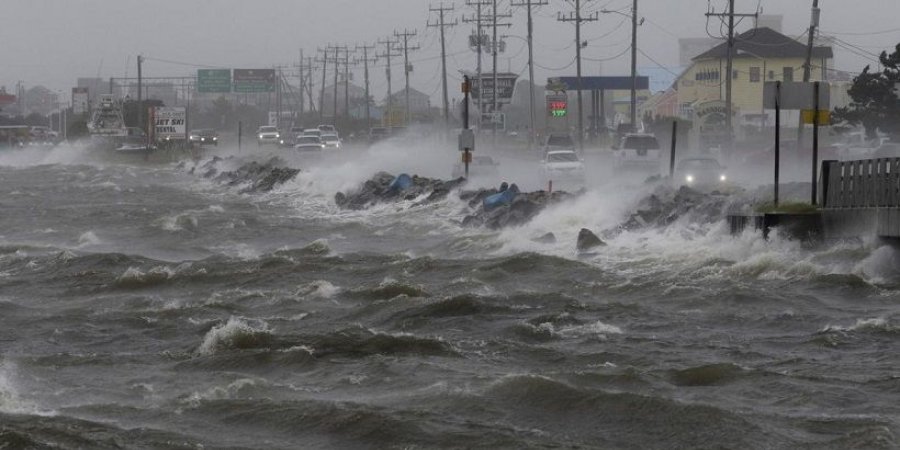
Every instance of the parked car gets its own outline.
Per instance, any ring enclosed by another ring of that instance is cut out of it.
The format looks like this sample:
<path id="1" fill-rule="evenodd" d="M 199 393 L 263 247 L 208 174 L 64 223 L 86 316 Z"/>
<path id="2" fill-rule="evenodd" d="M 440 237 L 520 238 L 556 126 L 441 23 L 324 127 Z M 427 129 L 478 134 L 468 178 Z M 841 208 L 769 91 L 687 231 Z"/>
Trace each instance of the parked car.
<path id="1" fill-rule="evenodd" d="M 281 136 L 276 127 L 272 126 L 262 126 L 257 129 L 258 143 L 259 147 L 264 144 L 278 144 Z"/>
<path id="2" fill-rule="evenodd" d="M 321 140 L 323 144 L 324 144 L 326 148 L 339 149 L 341 146 L 341 141 L 337 134 L 326 134 L 321 135 Z"/>
<path id="3" fill-rule="evenodd" d="M 614 147 L 615 167 L 620 170 L 635 170 L 654 174 L 659 172 L 662 159 L 662 154 L 659 143 L 655 136 L 651 134 L 629 133 L 624 136 L 618 145 Z"/>
<path id="4" fill-rule="evenodd" d="M 584 163 L 574 150 L 555 150 L 547 152 L 541 162 L 542 168 L 542 174 L 545 180 L 554 182 L 558 185 L 583 185 L 585 180 L 585 168 Z"/>
<path id="5" fill-rule="evenodd" d="M 324 124 L 317 127 L 322 133 L 337 134 L 337 131 L 334 125 L 330 125 Z"/>
<path id="6" fill-rule="evenodd" d="M 189 140 L 190 144 L 199 146 L 208 145 L 218 145 L 218 134 L 216 130 L 212 129 L 195 129 L 197 130 L 192 130 L 189 136 Z"/>
<path id="7" fill-rule="evenodd" d="M 688 158 L 680 161 L 678 164 L 672 181 L 677 186 L 687 186 L 701 188 L 715 188 L 723 186 L 728 182 L 728 178 L 726 174 L 726 168 L 720 165 L 717 159 L 711 158 Z"/>
<path id="8" fill-rule="evenodd" d="M 499 177 L 499 163 L 495 161 L 491 156 L 473 156 L 472 160 L 469 166 L 469 177 L 486 178 L 494 178 Z M 452 178 L 456 179 L 465 176 L 465 165 L 462 163 L 458 163 L 453 167 Z"/>
<path id="9" fill-rule="evenodd" d="M 293 149 L 304 152 L 321 152 L 325 147 L 321 139 L 317 136 L 308 135 L 304 135 L 297 138 Z"/>

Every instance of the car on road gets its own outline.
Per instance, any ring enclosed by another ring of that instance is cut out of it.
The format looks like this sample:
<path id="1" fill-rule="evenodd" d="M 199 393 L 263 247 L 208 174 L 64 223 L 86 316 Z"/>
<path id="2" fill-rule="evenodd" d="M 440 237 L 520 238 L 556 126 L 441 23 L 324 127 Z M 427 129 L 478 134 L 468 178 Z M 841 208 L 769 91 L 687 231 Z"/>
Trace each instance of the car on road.
<path id="1" fill-rule="evenodd" d="M 382 127 L 374 127 L 369 130 L 369 134 L 368 139 L 369 143 L 372 144 L 385 139 L 389 137 L 389 132 L 388 128 Z"/>
<path id="2" fill-rule="evenodd" d="M 480 156 L 473 156 L 469 168 L 469 178 L 495 178 L 499 177 L 499 163 L 495 161 L 492 157 L 479 155 Z M 457 163 L 454 167 L 452 173 L 452 178 L 456 179 L 465 176 L 465 165 L 462 163 Z"/>
<path id="3" fill-rule="evenodd" d="M 341 148 L 341 140 L 337 134 L 332 134 L 326 133 L 321 136 L 321 140 L 325 147 L 326 148 L 337 149 Z"/>
<path id="4" fill-rule="evenodd" d="M 301 136 L 310 136 L 321 137 L 323 133 L 322 131 L 316 128 L 312 128 L 314 129 L 308 129 L 304 130 Z"/>
<path id="5" fill-rule="evenodd" d="M 681 160 L 677 166 L 672 181 L 677 186 L 686 186 L 698 188 L 718 188 L 726 185 L 728 181 L 726 170 L 715 158 L 687 158 Z"/>
<path id="6" fill-rule="evenodd" d="M 576 145 L 574 140 L 570 134 L 566 133 L 557 133 L 553 132 L 548 135 L 544 141 L 543 150 L 545 154 L 552 151 L 562 150 L 569 151 L 576 151 Z"/>
<path id="7" fill-rule="evenodd" d="M 304 136 L 300 136 L 296 139 L 293 149 L 303 152 L 320 152 L 326 147 L 319 136 L 305 135 Z"/>
<path id="8" fill-rule="evenodd" d="M 191 145 L 203 146 L 204 145 L 211 145 L 218 146 L 218 134 L 216 130 L 212 129 L 194 129 L 189 135 L 189 141 Z"/>
<path id="9" fill-rule="evenodd" d="M 275 126 L 262 126 L 257 129 L 258 145 L 261 146 L 264 144 L 278 144 L 280 140 L 281 135 Z"/>
<path id="10" fill-rule="evenodd" d="M 584 185 L 585 177 L 585 167 L 583 161 L 574 150 L 554 150 L 546 153 L 544 157 L 541 161 L 542 175 L 546 181 L 551 181 L 557 185 L 564 184 Z"/>
<path id="11" fill-rule="evenodd" d="M 331 134 L 337 134 L 337 131 L 334 125 L 322 124 L 324 125 L 320 125 L 317 127 L 324 135 L 324 133 Z"/>
<path id="12" fill-rule="evenodd" d="M 619 143 L 613 150 L 615 161 L 614 166 L 619 170 L 633 170 L 657 174 L 661 170 L 662 156 L 662 152 L 658 141 L 653 134 L 629 133 L 624 136 Z"/>

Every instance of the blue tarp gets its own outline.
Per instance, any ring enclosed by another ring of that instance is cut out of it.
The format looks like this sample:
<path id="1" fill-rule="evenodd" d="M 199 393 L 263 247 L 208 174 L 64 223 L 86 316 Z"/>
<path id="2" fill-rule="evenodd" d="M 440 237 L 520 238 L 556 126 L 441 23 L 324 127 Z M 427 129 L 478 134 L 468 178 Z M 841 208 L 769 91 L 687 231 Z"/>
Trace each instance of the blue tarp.
<path id="1" fill-rule="evenodd" d="M 404 173 L 399 175 L 390 183 L 389 187 L 389 191 L 403 191 L 411 187 L 413 184 L 412 178 L 407 174 Z"/>
<path id="2" fill-rule="evenodd" d="M 493 209 L 497 207 L 511 204 L 515 199 L 519 192 L 518 187 L 514 184 L 505 190 L 487 197 L 483 201 L 483 206 L 485 211 Z"/>

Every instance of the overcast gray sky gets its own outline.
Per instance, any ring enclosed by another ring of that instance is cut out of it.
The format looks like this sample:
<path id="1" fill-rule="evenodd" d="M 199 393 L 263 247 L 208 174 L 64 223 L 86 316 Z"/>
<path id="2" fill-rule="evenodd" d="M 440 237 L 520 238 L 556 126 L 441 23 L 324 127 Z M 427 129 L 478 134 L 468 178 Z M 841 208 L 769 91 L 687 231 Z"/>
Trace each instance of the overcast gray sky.
<path id="1" fill-rule="evenodd" d="M 158 61 L 154 59 L 209 66 L 251 68 L 296 63 L 300 47 L 308 54 L 327 44 L 371 44 L 396 30 L 417 29 L 420 49 L 409 56 L 415 65 L 412 86 L 437 98 L 439 94 L 439 36 L 436 28 L 425 28 L 430 5 L 437 6 L 440 1 L 416 0 L 1 0 L 0 5 L 0 85 L 12 90 L 19 79 L 29 86 L 40 84 L 67 93 L 78 77 L 135 76 L 135 55 L 142 54 L 152 59 L 144 65 L 145 76 L 182 76 L 195 74 L 196 67 Z M 900 0 L 821 0 L 823 32 L 839 32 L 838 38 L 859 48 L 850 51 L 836 47 L 838 69 L 858 71 L 876 54 L 900 42 Z M 646 19 L 639 32 L 640 67 L 678 66 L 677 37 L 705 37 L 708 4 L 722 12 L 727 0 L 640 0 L 640 15 Z M 550 0 L 550 5 L 541 8 L 536 19 L 536 56 L 539 80 L 555 75 L 574 74 L 574 26 L 556 21 L 557 12 L 573 10 L 570 1 Z M 621 15 L 602 14 L 597 22 L 584 24 L 583 38 L 591 42 L 585 52 L 584 72 L 612 74 L 628 74 L 630 29 Z M 736 0 L 739 12 L 754 12 L 759 4 L 766 14 L 784 14 L 784 33 L 799 36 L 808 25 L 812 0 Z M 475 58 L 465 42 L 472 25 L 461 24 L 448 31 L 449 72 L 457 79 L 459 69 L 473 69 Z M 524 41 L 513 37 L 499 67 L 527 75 Z M 583 0 L 587 12 L 604 8 L 628 11 L 630 0 Z M 515 26 L 501 33 L 524 37 L 525 11 L 516 7 L 510 20 Z M 372 86 L 377 97 L 382 97 L 386 86 L 383 67 L 372 71 Z M 454 16 L 473 13 L 463 0 L 444 0 L 444 6 L 455 5 Z M 395 91 L 402 85 L 402 72 L 399 65 L 394 68 Z M 502 12 L 509 10 L 509 0 L 500 0 Z M 458 91 L 453 78 L 451 92 Z"/>

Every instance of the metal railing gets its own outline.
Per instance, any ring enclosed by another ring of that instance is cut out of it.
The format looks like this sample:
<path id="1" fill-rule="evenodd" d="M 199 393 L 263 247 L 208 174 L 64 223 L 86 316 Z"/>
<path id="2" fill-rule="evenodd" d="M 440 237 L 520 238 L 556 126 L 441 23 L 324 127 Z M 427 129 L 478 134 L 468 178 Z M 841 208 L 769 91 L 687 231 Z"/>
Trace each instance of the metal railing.
<path id="1" fill-rule="evenodd" d="M 900 158 L 882 158 L 876 159 L 849 161 L 822 161 L 822 191 L 823 207 L 828 209 L 853 208 L 900 207 Z"/>

